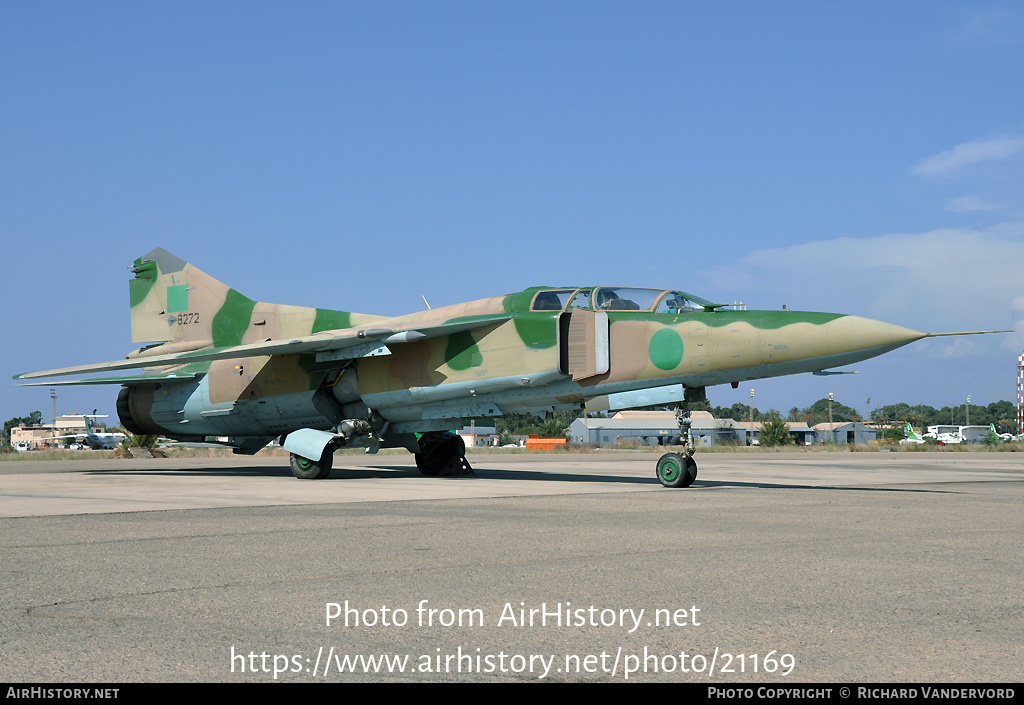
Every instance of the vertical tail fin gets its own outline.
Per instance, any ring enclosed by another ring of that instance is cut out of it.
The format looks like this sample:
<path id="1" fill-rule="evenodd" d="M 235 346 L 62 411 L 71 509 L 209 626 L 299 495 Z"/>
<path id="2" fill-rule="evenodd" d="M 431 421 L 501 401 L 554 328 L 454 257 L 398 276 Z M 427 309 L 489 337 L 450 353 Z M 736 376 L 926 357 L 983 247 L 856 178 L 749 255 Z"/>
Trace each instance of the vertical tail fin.
<path id="1" fill-rule="evenodd" d="M 158 248 L 136 260 L 131 269 L 136 276 L 130 282 L 132 341 L 138 343 L 164 343 L 159 352 L 191 350 L 212 346 L 217 348 L 286 337 L 309 335 L 316 332 L 370 323 L 383 317 L 334 310 L 265 303 L 252 300 L 163 249 Z"/>
<path id="2" fill-rule="evenodd" d="M 909 421 L 905 425 L 904 434 L 906 438 L 919 441 L 919 440 L 923 440 L 912 427 Z"/>
<path id="3" fill-rule="evenodd" d="M 158 248 L 136 260 L 132 268 L 135 278 L 130 283 L 132 342 L 172 342 L 194 347 L 216 344 L 219 337 L 226 344 L 237 344 L 249 326 L 251 314 L 256 303 L 163 249 Z"/>

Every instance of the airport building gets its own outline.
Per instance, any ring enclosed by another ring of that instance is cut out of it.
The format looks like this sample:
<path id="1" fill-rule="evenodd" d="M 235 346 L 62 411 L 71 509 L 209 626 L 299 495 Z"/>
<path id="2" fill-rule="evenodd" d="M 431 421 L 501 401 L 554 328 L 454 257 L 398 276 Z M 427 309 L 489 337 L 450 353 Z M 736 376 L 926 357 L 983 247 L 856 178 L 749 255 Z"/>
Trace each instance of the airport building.
<path id="1" fill-rule="evenodd" d="M 621 443 L 637 443 L 648 446 L 679 444 L 680 434 L 674 412 L 628 411 L 618 413 L 610 418 L 577 418 L 570 427 L 570 439 L 573 443 L 612 446 Z M 709 411 L 693 411 L 691 415 L 692 424 L 691 431 L 696 446 L 708 446 L 725 443 L 739 445 L 759 445 L 762 422 L 742 422 L 729 419 L 714 419 Z M 810 445 L 815 443 L 832 442 L 847 444 L 865 444 L 876 439 L 875 431 L 860 423 L 852 422 L 821 424 L 811 427 L 801 422 L 787 422 L 792 443 L 796 445 Z"/>
<path id="2" fill-rule="evenodd" d="M 10 442 L 12 447 L 29 448 L 34 449 L 49 447 L 63 446 L 74 442 L 76 438 L 66 438 L 54 439 L 58 436 L 73 436 L 84 439 L 86 435 L 86 428 L 85 417 L 78 415 L 72 416 L 58 416 L 55 424 L 44 424 L 36 426 L 17 426 L 12 428 Z"/>
<path id="3" fill-rule="evenodd" d="M 842 444 L 863 445 L 876 440 L 876 430 L 862 423 L 849 421 L 851 422 L 828 422 L 816 424 L 813 428 L 816 435 L 816 443 L 831 443 Z"/>
<path id="4" fill-rule="evenodd" d="M 613 446 L 620 443 L 637 443 L 648 446 L 667 445 L 678 445 L 680 433 L 674 412 L 627 411 L 618 413 L 610 418 L 578 418 L 569 427 L 569 435 L 571 442 L 579 444 L 595 444 L 603 446 Z M 697 445 L 712 445 L 717 441 L 739 442 L 744 430 L 732 419 L 714 419 L 709 412 L 697 411 L 691 413 L 692 425 L 691 432 Z"/>

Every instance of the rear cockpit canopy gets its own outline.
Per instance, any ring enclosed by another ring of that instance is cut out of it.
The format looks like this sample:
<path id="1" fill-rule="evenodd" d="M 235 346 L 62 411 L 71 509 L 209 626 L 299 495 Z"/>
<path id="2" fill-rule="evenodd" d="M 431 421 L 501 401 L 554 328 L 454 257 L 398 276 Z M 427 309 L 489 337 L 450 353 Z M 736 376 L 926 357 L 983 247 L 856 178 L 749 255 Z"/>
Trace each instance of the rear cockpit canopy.
<path id="1" fill-rule="evenodd" d="M 639 311 L 669 314 L 677 314 L 714 309 L 716 305 L 685 292 L 659 289 L 620 287 L 570 288 L 541 290 L 536 293 L 532 302 L 531 311 L 560 311 L 574 308 L 599 311 Z"/>

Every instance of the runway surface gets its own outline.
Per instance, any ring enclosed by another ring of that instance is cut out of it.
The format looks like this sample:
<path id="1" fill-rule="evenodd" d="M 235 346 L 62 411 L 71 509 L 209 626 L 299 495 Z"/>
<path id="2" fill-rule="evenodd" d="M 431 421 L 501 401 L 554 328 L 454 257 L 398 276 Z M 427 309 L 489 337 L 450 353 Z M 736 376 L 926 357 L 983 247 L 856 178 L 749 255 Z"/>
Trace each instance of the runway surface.
<path id="1" fill-rule="evenodd" d="M 0 643 L 0 679 L 17 682 L 246 681 L 468 681 L 515 680 L 743 682 L 1020 682 L 1024 673 L 1024 551 L 1024 455 L 1013 453 L 823 453 L 697 454 L 701 474 L 689 490 L 664 490 L 653 477 L 656 455 L 629 453 L 562 455 L 473 455 L 474 477 L 423 478 L 408 456 L 338 456 L 328 481 L 295 481 L 283 457 L 0 463 Z"/>

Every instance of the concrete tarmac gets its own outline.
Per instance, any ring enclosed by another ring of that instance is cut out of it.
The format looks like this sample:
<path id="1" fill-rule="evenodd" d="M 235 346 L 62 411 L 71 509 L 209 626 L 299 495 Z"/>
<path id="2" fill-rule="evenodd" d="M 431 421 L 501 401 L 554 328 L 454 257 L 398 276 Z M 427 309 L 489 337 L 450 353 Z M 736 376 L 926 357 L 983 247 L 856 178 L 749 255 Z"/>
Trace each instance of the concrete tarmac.
<path id="1" fill-rule="evenodd" d="M 291 478 L 286 457 L 0 462 L 0 679 L 17 682 L 250 681 L 668 681 L 716 684 L 751 682 L 1020 682 L 1024 673 L 1024 551 L 1024 457 L 1015 453 L 809 453 L 697 454 L 701 474 L 689 490 L 664 490 L 653 477 L 656 455 L 635 453 L 560 455 L 472 455 L 475 477 L 419 477 L 410 455 L 338 456 L 330 479 L 306 482 Z"/>

